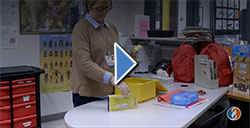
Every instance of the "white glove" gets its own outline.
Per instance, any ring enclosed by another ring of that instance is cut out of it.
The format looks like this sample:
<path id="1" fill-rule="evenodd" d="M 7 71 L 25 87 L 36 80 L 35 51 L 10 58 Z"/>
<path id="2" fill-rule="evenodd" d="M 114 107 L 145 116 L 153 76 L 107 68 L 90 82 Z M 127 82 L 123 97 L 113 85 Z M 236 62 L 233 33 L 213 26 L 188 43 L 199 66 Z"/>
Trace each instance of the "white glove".
<path id="1" fill-rule="evenodd" d="M 118 88 L 121 92 L 122 93 L 128 95 L 130 92 L 128 85 L 124 82 L 120 82 L 120 84 L 115 85 L 115 80 L 114 82 L 115 78 L 113 75 L 110 79 L 110 83 Z"/>

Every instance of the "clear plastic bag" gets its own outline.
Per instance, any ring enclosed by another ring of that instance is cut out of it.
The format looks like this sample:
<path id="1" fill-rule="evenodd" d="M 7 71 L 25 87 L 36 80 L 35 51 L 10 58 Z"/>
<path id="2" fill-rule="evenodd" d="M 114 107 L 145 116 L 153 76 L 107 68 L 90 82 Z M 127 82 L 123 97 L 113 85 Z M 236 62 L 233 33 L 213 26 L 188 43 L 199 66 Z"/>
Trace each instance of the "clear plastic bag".
<path id="1" fill-rule="evenodd" d="M 183 91 L 182 92 L 175 94 L 170 97 L 170 100 L 171 104 L 183 106 L 187 106 L 193 103 L 198 101 L 199 97 L 198 93 L 197 92 Z"/>

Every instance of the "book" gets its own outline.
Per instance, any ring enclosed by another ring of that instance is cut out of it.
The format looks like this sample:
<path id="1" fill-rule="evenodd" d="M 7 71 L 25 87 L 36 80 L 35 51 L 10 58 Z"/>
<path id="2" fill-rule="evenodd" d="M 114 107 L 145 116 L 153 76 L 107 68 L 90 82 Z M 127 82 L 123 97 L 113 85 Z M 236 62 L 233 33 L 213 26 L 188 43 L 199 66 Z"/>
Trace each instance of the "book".
<path id="1" fill-rule="evenodd" d="M 214 61 L 214 79 L 217 79 L 218 78 L 217 73 L 218 75 L 217 71 L 218 72 L 216 63 Z"/>

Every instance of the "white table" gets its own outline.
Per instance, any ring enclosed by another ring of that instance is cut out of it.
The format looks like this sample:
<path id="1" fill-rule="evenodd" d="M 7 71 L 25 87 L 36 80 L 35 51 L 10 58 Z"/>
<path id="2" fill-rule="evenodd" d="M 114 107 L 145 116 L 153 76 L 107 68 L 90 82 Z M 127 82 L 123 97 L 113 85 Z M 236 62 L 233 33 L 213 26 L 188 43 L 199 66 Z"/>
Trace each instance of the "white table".
<path id="1" fill-rule="evenodd" d="M 121 111 L 109 112 L 107 110 L 107 100 L 93 102 L 74 108 L 66 113 L 64 118 L 66 126 L 75 128 L 84 127 L 187 127 L 190 125 L 221 98 L 224 96 L 229 89 L 229 87 L 223 87 L 218 89 L 210 90 L 202 88 L 192 84 L 189 84 L 189 87 L 180 87 L 180 83 L 175 83 L 170 85 L 165 85 L 170 92 L 180 89 L 194 91 L 201 89 L 206 91 L 206 95 L 200 97 L 203 98 L 207 98 L 208 101 L 192 108 L 180 110 L 156 105 L 154 105 L 155 99 L 147 101 L 138 105 L 138 108 Z"/>

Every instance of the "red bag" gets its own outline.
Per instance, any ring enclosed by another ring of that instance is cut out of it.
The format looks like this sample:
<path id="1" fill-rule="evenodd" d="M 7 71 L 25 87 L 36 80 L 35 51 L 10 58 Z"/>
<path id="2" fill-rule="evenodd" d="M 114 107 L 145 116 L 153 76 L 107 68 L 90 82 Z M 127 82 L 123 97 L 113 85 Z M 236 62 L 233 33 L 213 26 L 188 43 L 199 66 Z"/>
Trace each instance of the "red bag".
<path id="1" fill-rule="evenodd" d="M 184 42 L 175 52 L 172 58 L 172 61 L 170 65 L 168 66 L 167 71 L 169 75 L 173 72 L 174 74 L 174 82 L 181 82 L 190 83 L 194 82 L 194 56 L 196 55 L 196 51 L 194 47 L 190 45 L 186 44 L 186 42 Z"/>
<path id="2" fill-rule="evenodd" d="M 232 84 L 233 78 L 233 71 L 232 73 L 230 63 L 227 52 L 225 50 L 222 45 L 218 44 L 214 39 L 215 43 L 211 43 L 206 46 L 201 52 L 200 55 L 207 55 L 210 60 L 214 60 L 215 64 L 216 62 L 217 69 L 217 73 L 219 80 L 219 85 L 220 87 L 227 86 L 231 84 Z"/>
<path id="3" fill-rule="evenodd" d="M 167 71 L 169 75 L 173 72 L 174 72 L 174 82 L 181 82 L 190 83 L 194 81 L 194 56 L 195 56 L 197 52 L 196 52 L 195 48 L 190 45 L 188 45 L 184 42 L 175 52 L 172 58 L 172 62 L 171 63 L 167 69 Z M 233 78 L 233 73 L 231 70 L 230 62 L 228 56 L 227 52 L 224 50 L 223 46 L 219 44 L 218 44 L 214 39 L 215 43 L 210 43 L 201 51 L 200 55 L 207 55 L 210 60 L 214 60 L 217 66 L 217 75 L 219 79 L 219 85 L 220 87 L 227 86 L 231 84 L 232 84 Z"/>

